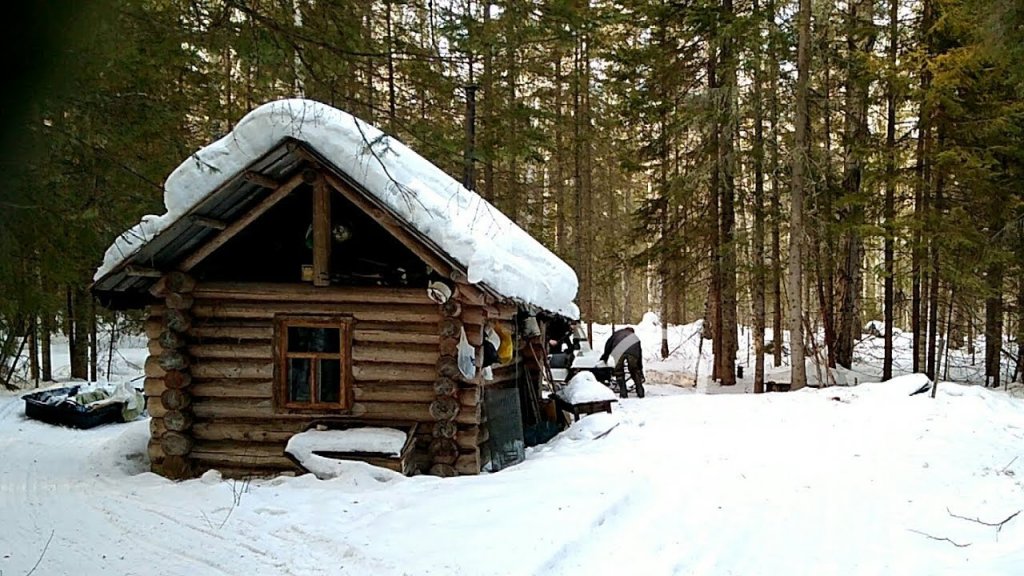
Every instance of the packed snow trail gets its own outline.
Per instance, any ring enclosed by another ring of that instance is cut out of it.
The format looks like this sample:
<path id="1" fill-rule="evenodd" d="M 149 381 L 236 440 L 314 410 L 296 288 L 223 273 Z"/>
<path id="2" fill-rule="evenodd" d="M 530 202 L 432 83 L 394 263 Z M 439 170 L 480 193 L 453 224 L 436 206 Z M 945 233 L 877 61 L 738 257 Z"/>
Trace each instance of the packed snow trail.
<path id="1" fill-rule="evenodd" d="M 27 574 L 38 560 L 37 574 L 246 575 L 537 575 L 918 574 L 1018 575 L 1024 562 L 1024 521 L 1012 520 L 1000 530 L 952 517 L 948 511 L 995 522 L 1024 507 L 1024 401 L 985 389 L 943 384 L 936 399 L 906 396 L 907 382 L 766 395 L 705 395 L 654 384 L 643 401 L 632 397 L 615 405 L 614 413 L 589 415 L 546 445 L 530 451 L 527 461 L 500 473 L 451 479 L 416 477 L 383 483 L 363 474 L 323 482 L 309 476 L 244 482 L 208 477 L 177 484 L 143 472 L 147 421 L 77 432 L 23 419 L 19 398 L 0 394 L 0 573 Z M 971 545 L 964 549 L 923 534 Z"/>

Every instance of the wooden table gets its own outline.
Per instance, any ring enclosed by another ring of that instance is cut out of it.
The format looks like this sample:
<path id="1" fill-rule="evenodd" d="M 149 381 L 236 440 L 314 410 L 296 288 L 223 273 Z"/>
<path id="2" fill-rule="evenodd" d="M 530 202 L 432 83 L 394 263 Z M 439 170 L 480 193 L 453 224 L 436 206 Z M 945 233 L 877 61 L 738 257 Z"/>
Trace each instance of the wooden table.
<path id="1" fill-rule="evenodd" d="M 574 417 L 574 421 L 578 421 L 581 415 L 586 415 L 598 412 L 603 412 L 612 413 L 611 403 L 617 401 L 614 399 L 599 401 L 572 404 L 562 399 L 559 395 L 555 394 L 554 396 L 556 408 L 559 410 L 571 413 Z"/>

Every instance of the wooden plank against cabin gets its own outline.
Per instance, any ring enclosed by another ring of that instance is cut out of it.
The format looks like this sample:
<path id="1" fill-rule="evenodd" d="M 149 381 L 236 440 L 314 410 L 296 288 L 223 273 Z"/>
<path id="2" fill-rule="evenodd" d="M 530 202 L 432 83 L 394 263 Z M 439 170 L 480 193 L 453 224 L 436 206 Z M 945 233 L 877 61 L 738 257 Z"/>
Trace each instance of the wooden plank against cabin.
<path id="1" fill-rule="evenodd" d="M 227 300 L 305 302 L 381 303 L 386 304 L 432 304 L 424 289 L 381 287 L 334 286 L 327 289 L 318 289 L 305 283 L 285 283 L 203 282 L 196 287 L 192 294 L 198 299 Z"/>
<path id="2" fill-rule="evenodd" d="M 317 178 L 314 184 L 313 205 L 312 209 L 313 217 L 313 285 L 317 287 L 330 286 L 331 226 L 331 197 L 322 173 Z"/>
<path id="3" fill-rule="evenodd" d="M 233 222 L 196 250 L 179 265 L 178 269 L 182 271 L 189 271 L 271 208 L 288 195 L 296 188 L 303 183 L 302 174 L 298 173 L 286 182 L 277 187 L 274 191 L 244 214 Z"/>

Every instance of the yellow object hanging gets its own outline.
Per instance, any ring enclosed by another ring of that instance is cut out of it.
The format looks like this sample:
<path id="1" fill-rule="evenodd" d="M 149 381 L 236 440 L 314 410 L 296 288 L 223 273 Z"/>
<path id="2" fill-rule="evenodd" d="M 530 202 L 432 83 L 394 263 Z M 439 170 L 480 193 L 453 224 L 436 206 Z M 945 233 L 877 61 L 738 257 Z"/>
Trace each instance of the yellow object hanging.
<path id="1" fill-rule="evenodd" d="M 511 362 L 514 353 L 511 333 L 500 323 L 495 323 L 494 327 L 500 339 L 500 344 L 497 351 L 499 363 L 504 364 Z"/>

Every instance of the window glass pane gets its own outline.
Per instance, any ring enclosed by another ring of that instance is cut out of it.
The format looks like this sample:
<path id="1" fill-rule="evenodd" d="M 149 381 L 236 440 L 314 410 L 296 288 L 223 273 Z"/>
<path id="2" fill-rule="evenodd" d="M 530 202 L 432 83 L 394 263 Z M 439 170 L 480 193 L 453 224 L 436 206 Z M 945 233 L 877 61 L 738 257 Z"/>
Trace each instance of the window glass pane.
<path id="1" fill-rule="evenodd" d="M 310 380 L 311 360 L 303 358 L 288 358 L 288 402 L 311 402 Z"/>
<path id="2" fill-rule="evenodd" d="M 332 359 L 319 359 L 318 380 L 318 385 L 319 401 L 329 403 L 340 403 L 341 376 L 341 367 L 340 360 Z"/>
<path id="3" fill-rule="evenodd" d="M 334 353 L 340 351 L 340 329 L 333 328 L 288 327 L 288 352 L 321 352 Z"/>

